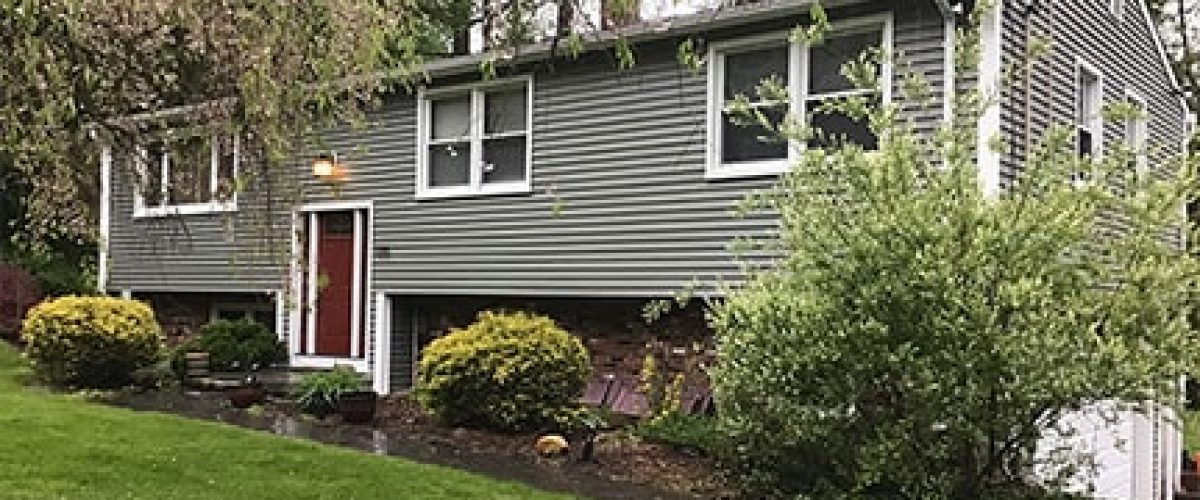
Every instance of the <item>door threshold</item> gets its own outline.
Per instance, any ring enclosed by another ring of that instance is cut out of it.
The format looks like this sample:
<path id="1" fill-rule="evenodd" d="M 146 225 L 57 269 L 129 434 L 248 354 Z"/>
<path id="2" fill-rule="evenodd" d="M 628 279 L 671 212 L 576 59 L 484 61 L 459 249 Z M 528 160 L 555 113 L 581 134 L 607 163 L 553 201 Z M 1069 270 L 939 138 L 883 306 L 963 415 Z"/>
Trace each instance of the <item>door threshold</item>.
<path id="1" fill-rule="evenodd" d="M 368 364 L 366 359 L 359 359 L 347 357 L 311 355 L 291 355 L 289 363 L 292 367 L 307 368 L 312 368 L 331 369 L 338 366 L 350 366 L 360 373 L 368 373 Z"/>

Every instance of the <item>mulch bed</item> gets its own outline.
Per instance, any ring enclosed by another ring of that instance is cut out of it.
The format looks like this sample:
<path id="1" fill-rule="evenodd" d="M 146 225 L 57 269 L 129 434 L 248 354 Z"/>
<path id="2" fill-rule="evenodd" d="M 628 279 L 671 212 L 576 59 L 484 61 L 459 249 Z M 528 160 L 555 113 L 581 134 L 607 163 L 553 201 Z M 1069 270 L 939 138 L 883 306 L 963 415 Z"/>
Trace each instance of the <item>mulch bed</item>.
<path id="1" fill-rule="evenodd" d="M 622 430 L 602 433 L 597 441 L 594 461 L 579 460 L 579 444 L 572 441 L 572 451 L 565 456 L 550 458 L 539 456 L 534 448 L 536 434 L 503 434 L 469 429 L 444 427 L 433 422 L 411 398 L 404 396 L 381 397 L 375 424 L 371 426 L 344 424 L 335 416 L 320 420 L 299 413 L 295 405 L 287 400 L 279 399 L 252 410 L 232 409 L 219 392 L 182 392 L 175 388 L 143 392 L 122 392 L 105 400 L 110 403 L 141 410 L 158 411 L 211 420 L 426 462 L 473 471 L 495 477 L 523 482 L 546 489 L 563 491 L 595 498 L 733 498 L 734 494 L 725 485 L 711 459 L 668 446 L 645 442 Z"/>
<path id="2" fill-rule="evenodd" d="M 597 439 L 593 461 L 582 461 L 579 457 L 579 445 L 572 442 L 572 451 L 566 458 L 548 459 L 539 456 L 533 446 L 538 434 L 504 434 L 468 429 L 451 429 L 433 423 L 416 402 L 407 396 L 381 398 L 377 420 L 382 428 L 407 434 L 416 434 L 443 440 L 446 444 L 466 450 L 481 451 L 514 457 L 522 460 L 582 470 L 614 480 L 654 486 L 665 490 L 708 498 L 732 498 L 733 494 L 725 485 L 712 460 L 694 453 L 659 444 L 646 442 L 624 431 L 603 432 Z"/>

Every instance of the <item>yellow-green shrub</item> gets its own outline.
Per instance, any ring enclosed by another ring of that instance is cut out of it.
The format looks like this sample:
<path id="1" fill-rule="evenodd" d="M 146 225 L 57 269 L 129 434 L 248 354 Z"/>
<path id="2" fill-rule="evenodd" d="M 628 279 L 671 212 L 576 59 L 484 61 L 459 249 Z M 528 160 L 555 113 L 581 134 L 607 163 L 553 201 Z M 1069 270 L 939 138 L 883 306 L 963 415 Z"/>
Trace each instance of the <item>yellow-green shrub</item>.
<path id="1" fill-rule="evenodd" d="M 526 313 L 488 312 L 479 313 L 477 321 L 464 329 L 457 330 L 432 342 L 423 352 L 418 369 L 417 398 L 427 411 L 446 424 L 510 431 L 539 429 L 555 425 L 556 418 L 572 407 L 583 389 L 590 369 L 589 355 L 580 340 L 564 331 L 551 319 Z"/>
<path id="2" fill-rule="evenodd" d="M 23 324 L 21 335 L 26 344 L 26 354 L 38 374 L 50 383 L 86 387 L 109 388 L 129 384 L 133 371 L 152 365 L 156 360 L 161 348 L 162 332 L 150 307 L 143 303 L 120 298 L 67 296 L 42 302 L 30 310 Z"/>

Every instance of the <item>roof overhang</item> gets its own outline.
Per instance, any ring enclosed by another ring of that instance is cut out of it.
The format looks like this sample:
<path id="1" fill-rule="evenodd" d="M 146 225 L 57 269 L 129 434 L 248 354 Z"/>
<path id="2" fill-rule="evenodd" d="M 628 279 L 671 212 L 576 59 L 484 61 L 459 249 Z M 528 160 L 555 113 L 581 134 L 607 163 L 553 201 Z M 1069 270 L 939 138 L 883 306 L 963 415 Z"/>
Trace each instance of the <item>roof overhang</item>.
<path id="1" fill-rule="evenodd" d="M 602 50 L 614 46 L 618 39 L 623 38 L 632 43 L 639 43 L 672 38 L 694 33 L 774 20 L 805 14 L 817 0 L 763 0 L 739 5 L 724 6 L 716 9 L 654 21 L 645 22 L 616 31 L 603 31 L 585 35 L 584 52 Z M 547 59 L 563 53 L 564 48 L 551 42 L 541 42 L 509 49 L 443 58 L 427 62 L 422 68 L 425 75 L 432 78 L 456 75 L 478 71 L 482 64 L 489 61 L 507 64 L 522 64 Z M 837 8 L 851 5 L 871 3 L 871 0 L 823 0 L 822 5 L 827 8 Z"/>

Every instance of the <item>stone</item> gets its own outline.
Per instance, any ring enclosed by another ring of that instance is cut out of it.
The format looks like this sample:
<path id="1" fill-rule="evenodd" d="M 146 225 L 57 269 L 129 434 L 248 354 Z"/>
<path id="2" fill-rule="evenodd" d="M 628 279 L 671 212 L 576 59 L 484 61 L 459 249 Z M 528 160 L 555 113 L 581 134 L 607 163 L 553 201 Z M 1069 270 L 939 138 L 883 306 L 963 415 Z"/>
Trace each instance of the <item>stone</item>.
<path id="1" fill-rule="evenodd" d="M 565 437 L 555 434 L 548 434 L 538 438 L 535 444 L 535 449 L 540 456 L 547 457 L 561 456 L 566 454 L 569 450 L 569 444 Z"/>

